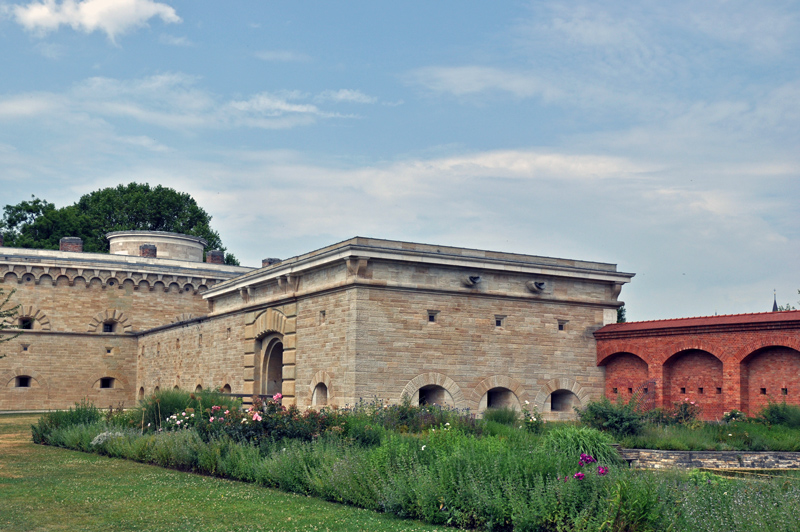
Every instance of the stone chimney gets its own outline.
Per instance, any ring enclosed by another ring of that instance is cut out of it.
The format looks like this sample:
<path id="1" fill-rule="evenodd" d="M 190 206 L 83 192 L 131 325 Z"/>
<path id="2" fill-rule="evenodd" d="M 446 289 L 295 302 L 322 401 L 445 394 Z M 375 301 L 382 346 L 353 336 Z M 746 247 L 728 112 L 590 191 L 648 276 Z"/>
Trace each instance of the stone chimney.
<path id="1" fill-rule="evenodd" d="M 157 258 L 157 246 L 152 244 L 144 244 L 139 246 L 139 253 L 140 257 L 153 258 Z"/>
<path id="2" fill-rule="evenodd" d="M 268 266 L 282 262 L 281 261 L 281 259 L 277 258 L 266 258 L 262 260 L 262 268 Z"/>
<path id="3" fill-rule="evenodd" d="M 59 246 L 60 251 L 73 252 L 77 252 L 79 253 L 83 251 L 83 243 L 81 238 L 77 237 L 62 237 L 59 242 Z"/>
<path id="4" fill-rule="evenodd" d="M 224 252 L 220 250 L 209 250 L 206 254 L 206 262 L 214 264 L 224 264 Z"/>

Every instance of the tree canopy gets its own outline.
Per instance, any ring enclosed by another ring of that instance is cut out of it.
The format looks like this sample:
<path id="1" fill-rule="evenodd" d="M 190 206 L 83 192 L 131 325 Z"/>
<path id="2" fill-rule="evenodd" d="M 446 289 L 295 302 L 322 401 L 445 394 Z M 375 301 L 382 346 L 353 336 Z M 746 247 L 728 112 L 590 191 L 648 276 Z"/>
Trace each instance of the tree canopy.
<path id="1" fill-rule="evenodd" d="M 60 208 L 44 200 L 32 196 L 32 200 L 13 205 L 6 205 L 0 225 L 6 246 L 43 249 L 59 249 L 59 239 L 69 236 L 80 237 L 83 241 L 83 249 L 88 252 L 109 252 L 109 243 L 105 237 L 108 232 L 133 230 L 174 232 L 200 237 L 208 242 L 206 250 L 217 249 L 225 251 L 218 233 L 210 227 L 211 216 L 188 194 L 160 185 L 152 187 L 148 184 L 131 183 L 113 188 L 101 189 L 82 196 L 75 204 Z M 239 264 L 234 255 L 225 253 L 226 264 Z"/>

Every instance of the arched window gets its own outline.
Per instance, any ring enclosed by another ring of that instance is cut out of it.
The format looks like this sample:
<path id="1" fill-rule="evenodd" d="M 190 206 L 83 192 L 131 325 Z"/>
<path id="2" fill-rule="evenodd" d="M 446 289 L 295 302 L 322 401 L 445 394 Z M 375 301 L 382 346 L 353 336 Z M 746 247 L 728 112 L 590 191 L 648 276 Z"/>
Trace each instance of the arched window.
<path id="1" fill-rule="evenodd" d="M 197 393 L 202 392 L 203 388 L 202 385 L 200 385 L 198 384 L 195 389 L 196 394 Z"/>
<path id="2" fill-rule="evenodd" d="M 323 406 L 327 405 L 328 393 L 327 386 L 323 383 L 318 383 L 314 389 L 312 396 L 312 406 Z"/>
<path id="3" fill-rule="evenodd" d="M 222 387 L 221 392 L 225 394 L 230 394 L 231 392 L 231 387 L 229 384 L 226 384 Z"/>

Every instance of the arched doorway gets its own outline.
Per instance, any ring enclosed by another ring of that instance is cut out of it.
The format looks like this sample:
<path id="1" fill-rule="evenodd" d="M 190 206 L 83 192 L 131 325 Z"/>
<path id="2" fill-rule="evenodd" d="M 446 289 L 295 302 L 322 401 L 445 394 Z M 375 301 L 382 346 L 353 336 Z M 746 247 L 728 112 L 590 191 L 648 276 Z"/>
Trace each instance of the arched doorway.
<path id="1" fill-rule="evenodd" d="M 312 396 L 312 406 L 323 406 L 327 405 L 328 394 L 328 390 L 327 386 L 323 383 L 318 383 L 315 387 Z"/>
<path id="2" fill-rule="evenodd" d="M 276 335 L 267 339 L 262 343 L 263 349 L 261 372 L 261 385 L 260 394 L 274 395 L 282 392 L 283 370 L 283 345 L 282 338 Z"/>

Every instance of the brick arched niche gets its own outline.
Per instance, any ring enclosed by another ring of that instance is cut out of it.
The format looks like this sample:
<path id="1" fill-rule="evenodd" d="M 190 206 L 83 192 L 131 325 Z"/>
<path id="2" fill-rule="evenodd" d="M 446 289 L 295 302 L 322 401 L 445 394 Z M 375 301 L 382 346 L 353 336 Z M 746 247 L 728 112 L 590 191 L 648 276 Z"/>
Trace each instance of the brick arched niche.
<path id="1" fill-rule="evenodd" d="M 605 396 L 613 400 L 620 397 L 627 402 L 635 393 L 644 391 L 642 388 L 647 386 L 649 374 L 648 364 L 641 358 L 633 353 L 625 352 L 619 352 L 605 358 L 601 365 L 605 367 Z M 647 389 L 647 393 L 656 391 Z"/>
<path id="2" fill-rule="evenodd" d="M 724 409 L 723 392 L 723 364 L 721 360 L 709 352 L 698 349 L 688 349 L 674 354 L 665 361 L 663 368 L 664 405 L 668 407 L 677 402 L 681 402 L 686 400 L 695 402 L 702 409 L 701 414 L 702 419 L 715 419 L 720 418 Z"/>
<path id="3" fill-rule="evenodd" d="M 501 375 L 494 375 L 483 380 L 474 388 L 471 399 L 475 409 L 480 413 L 484 411 L 488 408 L 509 408 L 521 411 L 522 402 L 529 399 L 527 393 L 520 382 L 510 377 Z"/>
<path id="4" fill-rule="evenodd" d="M 332 377 L 325 371 L 318 371 L 312 379 L 308 389 L 309 393 L 309 400 L 308 404 L 319 407 L 334 404 L 334 391 L 332 385 Z"/>
<path id="5" fill-rule="evenodd" d="M 412 404 L 437 404 L 462 409 L 470 407 L 458 385 L 451 379 L 443 374 L 431 372 L 418 375 L 407 384 L 401 394 L 410 398 Z"/>
<path id="6" fill-rule="evenodd" d="M 18 326 L 22 329 L 39 330 L 51 330 L 51 325 L 49 319 L 44 312 L 32 306 L 26 305 L 20 305 L 15 319 L 9 318 L 4 321 L 8 324 L 14 326 Z"/>
<path id="7" fill-rule="evenodd" d="M 122 311 L 112 309 L 108 309 L 95 315 L 88 325 L 87 332 L 110 333 L 130 333 L 132 330 L 132 325 Z"/>
<path id="8" fill-rule="evenodd" d="M 785 346 L 766 346 L 751 353 L 742 360 L 740 369 L 741 387 L 741 401 L 743 410 L 752 415 L 756 413 L 770 402 L 784 402 L 791 404 L 800 405 L 800 383 L 797 378 L 800 373 L 800 351 Z"/>
<path id="9" fill-rule="evenodd" d="M 575 415 L 574 408 L 581 408 L 590 401 L 590 392 L 574 380 L 564 377 L 551 380 L 539 390 L 535 398 L 534 403 L 538 410 L 549 419 L 574 419 Z"/>
<path id="10" fill-rule="evenodd" d="M 244 355 L 244 379 L 243 394 L 272 394 L 280 392 L 283 396 L 282 404 L 286 406 L 297 404 L 295 387 L 296 361 L 296 322 L 297 304 L 288 304 L 283 306 L 245 313 L 245 339 L 246 351 Z M 270 388 L 270 380 L 275 381 Z"/>

